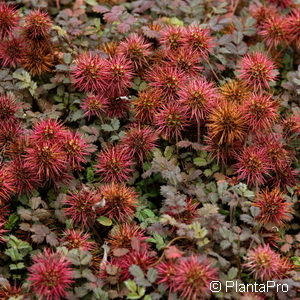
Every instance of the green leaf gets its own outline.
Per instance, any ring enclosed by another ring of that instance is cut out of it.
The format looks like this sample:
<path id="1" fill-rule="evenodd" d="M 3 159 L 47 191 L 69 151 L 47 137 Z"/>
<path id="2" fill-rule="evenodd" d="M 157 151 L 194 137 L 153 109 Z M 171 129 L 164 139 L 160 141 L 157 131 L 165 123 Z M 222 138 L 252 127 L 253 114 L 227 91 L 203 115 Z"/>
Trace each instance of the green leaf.
<path id="1" fill-rule="evenodd" d="M 127 299 L 139 299 L 144 296 L 146 291 L 144 287 L 138 287 L 137 286 L 136 291 L 134 291 L 127 295 Z M 128 289 L 128 286 L 126 284 L 126 281 L 125 284 Z"/>
<path id="2" fill-rule="evenodd" d="M 203 172 L 206 177 L 208 177 L 212 175 L 213 173 L 214 172 L 210 169 L 207 169 Z"/>
<path id="3" fill-rule="evenodd" d="M 154 283 L 156 281 L 157 277 L 157 270 L 154 268 L 150 268 L 147 272 L 147 279 L 148 279 L 150 283 Z"/>
<path id="4" fill-rule="evenodd" d="M 67 32 L 62 28 L 59 26 L 56 25 L 52 26 L 52 29 L 56 31 L 57 31 L 58 35 L 61 36 L 66 36 L 67 34 Z"/>
<path id="5" fill-rule="evenodd" d="M 142 212 L 144 214 L 148 217 L 151 218 L 155 217 L 155 215 L 152 210 L 148 209 L 143 209 Z"/>
<path id="6" fill-rule="evenodd" d="M 131 293 L 127 295 L 127 299 L 132 299 L 132 300 L 136 299 L 140 299 L 141 297 L 139 294 L 135 293 Z"/>
<path id="7" fill-rule="evenodd" d="M 5 226 L 4 228 L 8 230 L 10 230 L 14 228 L 19 220 L 19 216 L 18 213 L 14 213 L 10 215 L 7 222 L 6 221 Z"/>
<path id="8" fill-rule="evenodd" d="M 141 91 L 145 90 L 147 88 L 147 84 L 144 80 L 139 86 L 138 90 Z"/>
<path id="9" fill-rule="evenodd" d="M 76 110 L 76 111 L 70 114 L 68 119 L 72 122 L 76 121 L 80 119 L 83 119 L 84 117 L 83 111 L 81 110 Z"/>
<path id="10" fill-rule="evenodd" d="M 102 126 L 101 124 L 101 129 L 106 132 L 110 132 L 115 130 L 114 129 L 111 125 L 107 124 L 103 124 Z"/>
<path id="11" fill-rule="evenodd" d="M 207 158 L 208 154 L 208 152 L 203 150 L 201 150 L 200 153 L 199 157 L 203 158 Z"/>
<path id="12" fill-rule="evenodd" d="M 18 82 L 16 85 L 17 88 L 20 89 L 25 89 L 31 86 L 30 85 L 30 84 L 26 82 Z"/>
<path id="13" fill-rule="evenodd" d="M 144 273 L 142 269 L 137 265 L 134 264 L 130 266 L 129 270 L 132 275 L 136 278 L 144 278 Z"/>
<path id="14" fill-rule="evenodd" d="M 90 262 L 92 258 L 92 255 L 87 251 L 86 251 L 79 249 L 72 249 L 67 253 L 68 257 L 74 265 L 80 266 L 81 265 L 88 265 Z"/>
<path id="15" fill-rule="evenodd" d="M 226 181 L 218 181 L 217 183 L 218 189 L 217 187 L 218 193 L 219 195 L 223 195 L 227 189 L 228 187 L 228 182 Z"/>
<path id="16" fill-rule="evenodd" d="M 219 170 L 219 166 L 217 164 L 213 164 L 211 168 L 212 171 L 215 172 Z"/>
<path id="17" fill-rule="evenodd" d="M 13 78 L 17 79 L 21 81 L 31 82 L 31 78 L 28 72 L 23 69 L 17 69 L 13 74 Z"/>
<path id="18" fill-rule="evenodd" d="M 230 231 L 228 229 L 224 228 L 221 227 L 219 230 L 219 232 L 224 239 L 227 239 L 230 235 Z"/>
<path id="19" fill-rule="evenodd" d="M 236 277 L 238 273 L 238 269 L 234 267 L 232 267 L 228 272 L 228 279 L 231 280 L 235 278 L 236 278 Z"/>
<path id="20" fill-rule="evenodd" d="M 231 245 L 231 243 L 227 240 L 223 240 L 222 242 L 221 240 L 220 246 L 222 250 L 224 250 L 230 247 Z"/>
<path id="21" fill-rule="evenodd" d="M 13 261 L 17 261 L 21 260 L 28 254 L 32 251 L 32 248 L 29 243 L 26 242 L 19 239 L 12 235 L 10 235 L 7 239 L 7 245 L 8 249 L 5 252 L 5 254 L 9 256 L 12 260 Z"/>
<path id="22" fill-rule="evenodd" d="M 205 166 L 209 163 L 206 161 L 206 159 L 199 157 L 196 158 L 195 157 L 193 161 L 195 165 L 200 167 Z"/>
<path id="23" fill-rule="evenodd" d="M 127 280 L 126 282 L 125 280 L 125 284 L 129 291 L 135 293 L 137 290 L 137 286 L 135 282 L 136 281 L 131 280 Z"/>
<path id="24" fill-rule="evenodd" d="M 12 261 L 18 261 L 23 259 L 24 255 L 20 254 L 18 250 L 14 248 L 6 249 L 4 253 L 11 258 Z"/>
<path id="25" fill-rule="evenodd" d="M 134 80 L 134 84 L 139 85 L 141 82 L 141 78 L 140 77 L 136 77 Z"/>
<path id="26" fill-rule="evenodd" d="M 97 288 L 93 289 L 93 292 L 96 298 L 96 299 L 103 300 L 108 300 L 109 298 L 108 293 L 100 288 Z"/>
<path id="27" fill-rule="evenodd" d="M 11 270 L 18 270 L 23 269 L 25 268 L 25 264 L 22 262 L 15 264 L 10 264 L 9 267 Z"/>
<path id="28" fill-rule="evenodd" d="M 164 154 L 165 158 L 169 160 L 170 160 L 173 154 L 175 149 L 174 148 L 173 146 L 167 146 L 165 149 Z"/>
<path id="29" fill-rule="evenodd" d="M 120 127 L 120 121 L 117 119 L 115 118 L 111 120 L 111 125 L 114 131 L 117 131 Z"/>
<path id="30" fill-rule="evenodd" d="M 148 238 L 147 241 L 154 243 L 155 243 L 158 250 L 162 249 L 165 245 L 165 243 L 163 239 L 163 237 L 156 233 L 154 233 L 153 236 L 153 238 Z"/>
<path id="31" fill-rule="evenodd" d="M 112 220 L 104 216 L 102 216 L 98 218 L 97 221 L 104 226 L 111 226 L 112 224 Z"/>
<path id="32" fill-rule="evenodd" d="M 92 167 L 88 167 L 86 173 L 87 171 L 86 176 L 86 178 L 88 182 L 93 182 L 94 180 L 94 171 Z"/>
<path id="33" fill-rule="evenodd" d="M 96 0 L 85 0 L 86 3 L 91 6 L 95 6 L 99 4 Z"/>
<path id="34" fill-rule="evenodd" d="M 295 266 L 300 266 L 300 257 L 298 256 L 294 256 L 293 255 L 292 260 Z"/>
<path id="35" fill-rule="evenodd" d="M 140 296 L 140 297 L 144 296 L 144 295 L 146 291 L 147 290 L 143 287 L 139 287 L 141 288 L 138 288 L 138 292 Z"/>
<path id="36" fill-rule="evenodd" d="M 169 24 L 179 26 L 184 26 L 184 22 L 176 17 L 171 17 L 173 18 L 170 18 L 167 20 Z"/>
<path id="37" fill-rule="evenodd" d="M 244 197 L 248 198 L 252 199 L 251 198 L 255 197 L 255 193 L 252 191 L 248 190 L 244 192 Z"/>
<path id="38" fill-rule="evenodd" d="M 118 135 L 112 135 L 109 140 L 110 140 L 110 142 L 118 141 L 120 138 Z"/>
<path id="39" fill-rule="evenodd" d="M 64 61 L 66 64 L 70 64 L 72 61 L 72 57 L 70 53 L 64 53 L 63 57 Z"/>
<path id="40" fill-rule="evenodd" d="M 35 94 L 35 92 L 37 88 L 37 84 L 35 82 L 31 82 L 30 84 L 29 91 L 32 96 L 36 95 Z"/>

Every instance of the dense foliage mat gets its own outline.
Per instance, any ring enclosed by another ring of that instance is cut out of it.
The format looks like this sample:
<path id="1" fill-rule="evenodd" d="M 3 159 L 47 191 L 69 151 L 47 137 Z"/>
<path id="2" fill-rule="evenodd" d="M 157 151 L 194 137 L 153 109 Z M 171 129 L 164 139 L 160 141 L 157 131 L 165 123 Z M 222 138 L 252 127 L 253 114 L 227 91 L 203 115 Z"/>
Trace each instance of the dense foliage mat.
<path id="1" fill-rule="evenodd" d="M 112 0 L 17 0 L 0 2 L 0 299 L 101 299 L 186 300 L 211 299 L 295 299 L 300 292 L 299 174 L 300 116 L 300 2 L 296 0 L 136 0 L 132 1 Z"/>

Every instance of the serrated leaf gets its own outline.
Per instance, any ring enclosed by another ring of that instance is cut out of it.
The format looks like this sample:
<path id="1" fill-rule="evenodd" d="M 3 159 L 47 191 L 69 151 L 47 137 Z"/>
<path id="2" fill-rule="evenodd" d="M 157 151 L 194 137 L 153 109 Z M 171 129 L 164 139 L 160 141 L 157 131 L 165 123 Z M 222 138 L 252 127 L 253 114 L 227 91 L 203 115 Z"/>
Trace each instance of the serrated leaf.
<path id="1" fill-rule="evenodd" d="M 165 158 L 168 160 L 170 160 L 173 154 L 175 149 L 174 148 L 174 147 L 167 146 L 165 149 L 164 154 Z"/>
<path id="2" fill-rule="evenodd" d="M 4 80 L 4 79 L 9 73 L 9 71 L 7 70 L 1 70 L 0 73 L 0 80 Z"/>
<path id="3" fill-rule="evenodd" d="M 72 57 L 70 53 L 64 53 L 63 57 L 64 61 L 66 64 L 70 64 L 72 61 Z"/>
<path id="4" fill-rule="evenodd" d="M 220 228 L 219 231 L 221 235 L 224 239 L 227 239 L 229 237 L 230 233 L 230 231 L 228 231 L 228 230 L 224 228 Z"/>
<path id="5" fill-rule="evenodd" d="M 111 125 L 114 131 L 117 131 L 120 127 L 120 121 L 117 119 L 115 118 L 111 120 Z"/>
<path id="6" fill-rule="evenodd" d="M 206 177 L 208 177 L 212 175 L 213 173 L 214 172 L 210 169 L 207 169 L 203 172 Z"/>
<path id="7" fill-rule="evenodd" d="M 231 280 L 235 278 L 236 278 L 236 277 L 238 273 L 238 269 L 234 267 L 232 267 L 228 272 L 228 279 Z"/>
<path id="8" fill-rule="evenodd" d="M 76 111 L 71 113 L 68 118 L 71 122 L 74 122 L 80 119 L 83 119 L 84 117 L 83 111 L 81 110 L 76 110 Z"/>
<path id="9" fill-rule="evenodd" d="M 96 298 L 96 299 L 103 300 L 108 300 L 109 298 L 108 293 L 100 288 L 93 288 L 93 292 Z"/>
<path id="10" fill-rule="evenodd" d="M 11 270 L 18 270 L 23 269 L 25 268 L 25 264 L 21 262 L 20 263 L 14 264 L 10 264 L 9 267 Z"/>
<path id="11" fill-rule="evenodd" d="M 223 240 L 222 242 L 221 240 L 220 246 L 222 250 L 224 250 L 230 247 L 231 245 L 231 243 L 227 240 Z"/>
<path id="12" fill-rule="evenodd" d="M 137 278 L 136 276 L 135 280 L 139 287 L 150 287 L 152 285 L 147 279 L 139 277 Z"/>
<path id="13" fill-rule="evenodd" d="M 157 277 L 157 270 L 154 268 L 150 268 L 149 270 L 148 268 L 147 274 L 147 278 L 150 283 L 154 283 L 156 281 Z"/>
<path id="14" fill-rule="evenodd" d="M 102 124 L 101 127 L 102 130 L 106 132 L 110 132 L 115 130 L 114 129 L 111 125 L 107 124 Z"/>
<path id="15" fill-rule="evenodd" d="M 134 264 L 130 266 L 129 270 L 132 275 L 136 278 L 144 278 L 144 273 L 142 269 L 137 265 Z"/>
<path id="16" fill-rule="evenodd" d="M 37 209 L 42 202 L 41 197 L 33 197 L 29 199 L 29 204 L 32 210 L 33 208 L 33 210 Z"/>
<path id="17" fill-rule="evenodd" d="M 241 214 L 240 217 L 241 220 L 250 225 L 253 225 L 254 221 L 254 219 L 249 215 L 245 214 Z"/>
<path id="18" fill-rule="evenodd" d="M 19 220 L 19 216 L 16 212 L 12 214 L 11 214 L 8 219 L 6 223 L 5 224 L 4 228 L 7 230 L 9 230 L 13 229 L 15 225 L 16 225 Z"/>
<path id="19" fill-rule="evenodd" d="M 13 248 L 12 248 L 5 250 L 5 252 L 4 253 L 11 258 L 12 261 L 16 261 L 21 260 L 23 259 L 23 255 L 20 254 L 17 249 Z"/>
<path id="20" fill-rule="evenodd" d="M 83 265 L 88 265 L 90 262 L 92 258 L 92 256 L 89 252 L 80 250 L 80 263 Z"/>
<path id="21" fill-rule="evenodd" d="M 193 161 L 195 165 L 200 167 L 205 166 L 208 164 L 207 160 L 203 158 L 199 157 L 195 158 L 194 157 Z"/>
<path id="22" fill-rule="evenodd" d="M 88 182 L 93 182 L 94 180 L 94 171 L 92 167 L 88 167 L 86 173 L 86 178 Z"/>
<path id="23" fill-rule="evenodd" d="M 81 287 L 75 287 L 74 290 L 77 297 L 82 298 L 86 295 L 87 295 L 89 291 L 83 286 L 79 286 Z"/>
<path id="24" fill-rule="evenodd" d="M 143 209 L 142 212 L 144 214 L 148 217 L 151 218 L 155 217 L 155 214 L 149 209 Z"/>
<path id="25" fill-rule="evenodd" d="M 147 84 L 144 80 L 139 86 L 138 90 L 141 91 L 145 90 L 147 88 Z"/>
<path id="26" fill-rule="evenodd" d="M 243 38 L 243 33 L 239 31 L 235 31 L 233 35 L 233 39 L 234 43 L 238 45 L 239 44 L 240 44 Z"/>
<path id="27" fill-rule="evenodd" d="M 251 199 L 251 198 L 255 197 L 255 193 L 252 191 L 248 190 L 243 193 L 244 197 Z"/>
<path id="28" fill-rule="evenodd" d="M 82 277 L 86 278 L 87 280 L 91 282 L 95 282 L 97 279 L 97 277 L 93 274 L 91 270 L 86 268 L 86 270 L 85 268 L 82 272 Z"/>
<path id="29" fill-rule="evenodd" d="M 46 236 L 46 242 L 50 245 L 56 247 L 54 246 L 58 246 L 59 242 L 55 233 L 51 232 L 50 234 Z"/>

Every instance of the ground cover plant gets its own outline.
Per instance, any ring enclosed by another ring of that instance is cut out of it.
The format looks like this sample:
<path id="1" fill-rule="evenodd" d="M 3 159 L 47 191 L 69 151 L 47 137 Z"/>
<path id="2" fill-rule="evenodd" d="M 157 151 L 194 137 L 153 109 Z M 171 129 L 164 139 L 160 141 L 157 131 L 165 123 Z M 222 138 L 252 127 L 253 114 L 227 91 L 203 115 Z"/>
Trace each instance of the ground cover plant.
<path id="1" fill-rule="evenodd" d="M 102 299 L 187 300 L 212 299 L 298 299 L 300 292 L 299 171 L 300 119 L 300 2 L 296 0 L 245 1 L 241 0 L 32 0 L 0 1 L 0 299 Z M 273 281 L 286 289 L 247 290 L 246 285 Z M 223 288 L 215 292 L 211 291 L 212 281 L 219 281 Z M 225 289 L 226 281 L 233 281 L 239 288 Z"/>

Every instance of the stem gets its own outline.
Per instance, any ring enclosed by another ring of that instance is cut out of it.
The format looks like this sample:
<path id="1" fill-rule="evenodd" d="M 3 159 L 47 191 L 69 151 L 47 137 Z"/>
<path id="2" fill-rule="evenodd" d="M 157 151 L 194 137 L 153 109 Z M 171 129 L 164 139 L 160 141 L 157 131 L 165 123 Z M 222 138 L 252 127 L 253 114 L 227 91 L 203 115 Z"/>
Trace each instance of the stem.
<path id="1" fill-rule="evenodd" d="M 215 72 L 212 66 L 207 58 L 204 58 L 204 59 L 210 68 L 210 69 L 212 72 L 216 80 L 219 82 L 222 81 L 220 79 Z"/>
<path id="2" fill-rule="evenodd" d="M 260 190 L 259 187 L 258 182 L 256 182 L 255 192 L 257 196 L 258 195 Z"/>
<path id="3" fill-rule="evenodd" d="M 180 239 L 186 239 L 190 240 L 191 239 L 185 236 L 180 236 L 182 237 L 176 237 L 171 240 L 163 249 L 166 249 L 171 246 L 171 244 Z M 156 266 L 157 264 L 161 262 L 164 257 L 165 253 L 163 252 L 159 259 L 157 261 L 150 265 L 150 267 Z"/>
<path id="4" fill-rule="evenodd" d="M 230 225 L 233 226 L 234 215 L 235 215 L 236 210 L 236 206 L 234 205 L 235 206 L 230 206 Z"/>
<path id="5" fill-rule="evenodd" d="M 237 254 L 238 262 L 238 278 L 240 278 L 242 270 L 242 264 L 240 254 L 240 247 L 241 243 L 240 239 L 240 235 L 238 235 L 238 241 L 237 245 L 238 249 L 238 256 Z"/>
<path id="6" fill-rule="evenodd" d="M 254 228 L 255 232 L 253 233 L 259 233 L 260 229 L 261 229 L 261 225 L 258 225 L 258 227 Z M 254 242 L 254 239 L 251 240 L 248 250 L 249 249 L 251 249 Z"/>
<path id="7" fill-rule="evenodd" d="M 201 131 L 200 121 L 197 119 L 197 142 L 200 143 L 200 139 Z"/>
<path id="8" fill-rule="evenodd" d="M 234 15 L 239 3 L 239 0 L 233 0 L 232 3 L 232 9 L 231 16 L 233 16 Z"/>

